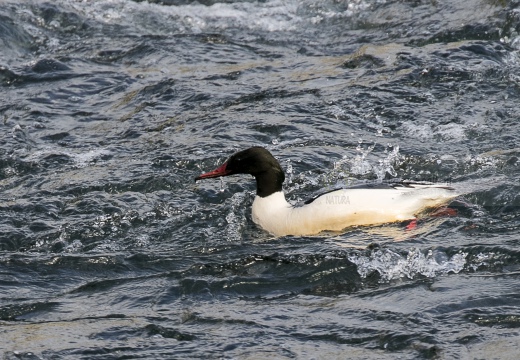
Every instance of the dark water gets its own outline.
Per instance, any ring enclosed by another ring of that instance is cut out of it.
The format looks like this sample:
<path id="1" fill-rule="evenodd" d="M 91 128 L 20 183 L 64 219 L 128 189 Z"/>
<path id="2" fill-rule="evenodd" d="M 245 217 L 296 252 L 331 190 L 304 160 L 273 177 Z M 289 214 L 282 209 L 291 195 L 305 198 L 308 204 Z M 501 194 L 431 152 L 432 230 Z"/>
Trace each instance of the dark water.
<path id="1" fill-rule="evenodd" d="M 232 359 L 298 358 L 303 359 L 517 359 L 520 342 L 520 110 L 520 3 L 516 1 L 199 1 L 32 1 L 0 1 L 0 191 L 0 349 L 5 359 L 217 358 Z M 394 178 L 480 184 L 454 204 L 459 216 L 421 220 L 418 229 L 406 232 L 400 223 L 313 237 L 273 238 L 253 224 L 249 214 L 255 186 L 248 176 L 194 183 L 193 177 L 218 165 L 233 152 L 254 145 L 268 146 L 287 172 L 286 193 L 291 202 L 302 201 L 323 188 Z"/>

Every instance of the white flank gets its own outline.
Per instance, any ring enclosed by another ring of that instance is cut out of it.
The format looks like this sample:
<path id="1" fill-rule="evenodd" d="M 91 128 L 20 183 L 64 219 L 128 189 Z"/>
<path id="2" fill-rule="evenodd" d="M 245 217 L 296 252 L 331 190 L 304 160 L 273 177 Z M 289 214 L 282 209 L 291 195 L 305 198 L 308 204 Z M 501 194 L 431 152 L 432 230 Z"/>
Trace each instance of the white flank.
<path id="1" fill-rule="evenodd" d="M 343 189 L 324 194 L 316 199 L 312 203 L 299 207 L 294 207 L 286 201 L 283 192 L 276 192 L 264 198 L 256 196 L 252 206 L 252 215 L 253 221 L 267 231 L 276 236 L 293 235 L 313 235 L 323 231 L 339 231 L 351 226 L 380 224 L 415 219 L 417 215 L 429 208 L 439 207 L 459 195 L 454 191 L 446 188 L 424 185 L 412 185 L 412 187 L 381 189 Z"/>

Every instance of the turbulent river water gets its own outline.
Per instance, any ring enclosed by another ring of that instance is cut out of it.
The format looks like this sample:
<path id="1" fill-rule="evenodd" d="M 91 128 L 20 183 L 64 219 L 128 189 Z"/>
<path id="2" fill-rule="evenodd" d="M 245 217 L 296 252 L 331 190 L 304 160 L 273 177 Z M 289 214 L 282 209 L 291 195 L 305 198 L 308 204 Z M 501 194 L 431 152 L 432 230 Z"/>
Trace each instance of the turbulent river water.
<path id="1" fill-rule="evenodd" d="M 260 1 L 0 0 L 0 351 L 5 359 L 219 358 L 228 359 L 517 359 L 520 345 L 520 1 L 497 0 L 384 0 Z M 407 230 L 404 223 L 354 229 L 310 237 L 272 237 L 252 223 L 250 209 L 255 190 L 254 180 L 246 175 L 195 183 L 194 176 L 213 169 L 236 151 L 255 145 L 266 147 L 279 159 L 286 173 L 285 191 L 290 202 L 300 202 L 324 189 L 398 179 L 445 182 L 468 190 L 452 204 L 458 216 L 423 218 L 415 229 Z"/>

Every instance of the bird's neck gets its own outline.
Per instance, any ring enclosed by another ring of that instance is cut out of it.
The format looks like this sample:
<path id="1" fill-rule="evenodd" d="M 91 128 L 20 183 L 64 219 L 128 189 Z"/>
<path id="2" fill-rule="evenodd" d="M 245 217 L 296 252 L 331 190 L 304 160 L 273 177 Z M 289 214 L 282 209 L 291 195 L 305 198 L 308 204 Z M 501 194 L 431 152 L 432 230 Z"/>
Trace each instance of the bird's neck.
<path id="1" fill-rule="evenodd" d="M 274 193 L 278 192 L 282 192 L 282 185 L 285 178 L 283 171 L 280 169 L 274 169 L 270 171 L 266 171 L 255 175 L 257 186 L 257 196 L 264 198 Z"/>

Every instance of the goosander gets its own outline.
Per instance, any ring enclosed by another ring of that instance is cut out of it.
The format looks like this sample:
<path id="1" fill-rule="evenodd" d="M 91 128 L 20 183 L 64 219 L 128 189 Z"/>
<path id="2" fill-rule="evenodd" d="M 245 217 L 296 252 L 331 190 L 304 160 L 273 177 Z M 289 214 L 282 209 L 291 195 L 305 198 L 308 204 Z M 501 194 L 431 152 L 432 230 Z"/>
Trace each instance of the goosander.
<path id="1" fill-rule="evenodd" d="M 302 206 L 294 206 L 286 201 L 282 188 L 285 176 L 279 163 L 267 149 L 260 147 L 253 147 L 234 154 L 223 164 L 215 170 L 202 174 L 194 179 L 198 180 L 240 174 L 250 174 L 255 177 L 257 186 L 255 198 L 252 205 L 252 219 L 259 226 L 275 236 L 293 235 L 297 236 L 314 235 L 324 231 L 340 231 L 352 226 L 374 225 L 414 219 L 429 208 L 440 207 L 459 195 L 452 187 L 430 184 L 403 183 L 366 185 L 330 191 L 309 200 Z"/>

